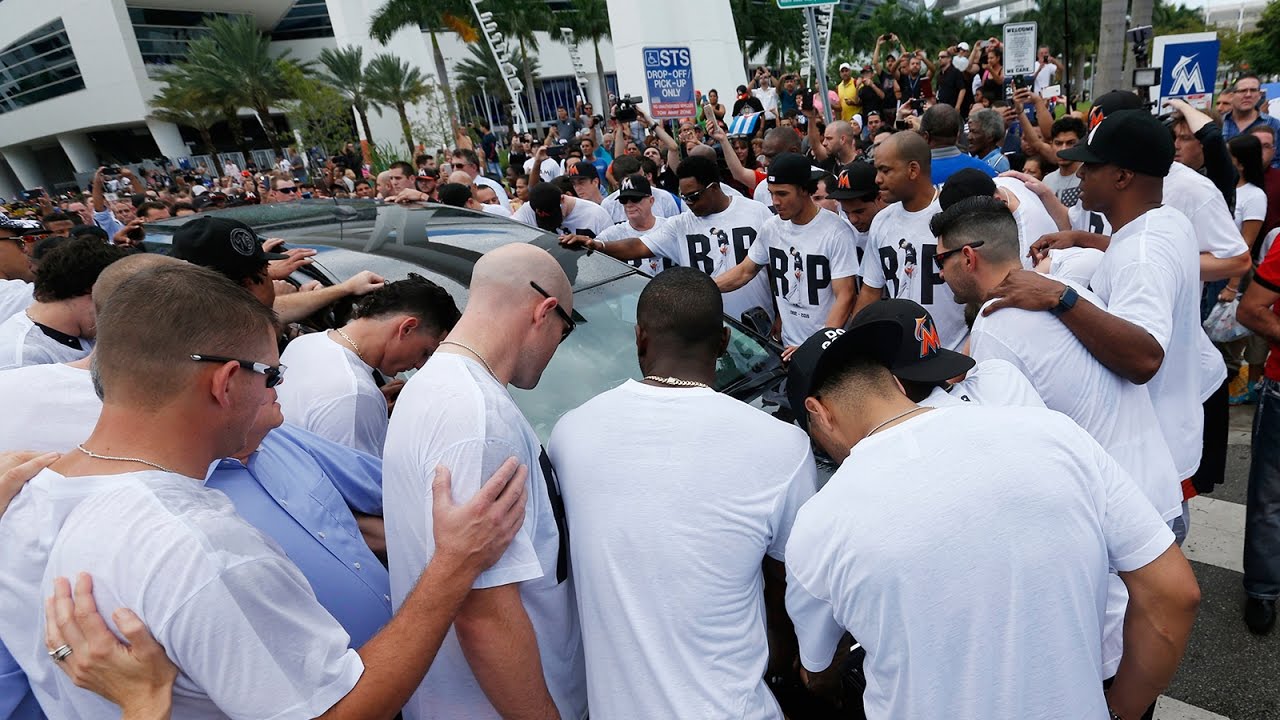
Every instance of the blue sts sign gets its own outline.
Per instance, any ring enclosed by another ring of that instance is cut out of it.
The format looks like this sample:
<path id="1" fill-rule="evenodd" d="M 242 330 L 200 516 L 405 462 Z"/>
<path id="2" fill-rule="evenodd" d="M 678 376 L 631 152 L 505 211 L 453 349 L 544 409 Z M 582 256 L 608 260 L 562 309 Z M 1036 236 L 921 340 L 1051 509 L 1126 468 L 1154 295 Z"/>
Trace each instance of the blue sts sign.
<path id="1" fill-rule="evenodd" d="M 1161 102 L 1173 98 L 1179 98 L 1198 108 L 1207 108 L 1211 100 L 1216 80 L 1219 49 L 1219 40 L 1189 42 L 1172 42 L 1164 45 L 1163 52 L 1160 95 Z"/>
<path id="2" fill-rule="evenodd" d="M 643 64 L 645 73 L 650 116 L 654 118 L 671 118 L 692 117 L 696 113 L 690 51 L 688 47 L 661 47 L 657 48 L 643 48 Z"/>

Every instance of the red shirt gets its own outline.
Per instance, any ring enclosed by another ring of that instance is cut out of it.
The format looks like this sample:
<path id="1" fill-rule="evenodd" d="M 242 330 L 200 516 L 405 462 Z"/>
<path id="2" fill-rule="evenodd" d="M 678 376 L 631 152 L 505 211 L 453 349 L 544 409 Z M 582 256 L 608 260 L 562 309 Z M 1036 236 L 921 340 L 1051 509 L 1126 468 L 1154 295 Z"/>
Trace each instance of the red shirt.
<path id="1" fill-rule="evenodd" d="M 1280 243 L 1276 243 L 1270 250 L 1257 269 L 1253 281 L 1274 292 L 1280 292 Z M 1265 377 L 1276 382 L 1280 382 L 1280 347 L 1271 342 L 1270 351 L 1265 366 L 1264 373 Z M 1273 313 L 1280 316 L 1280 300 L 1271 307 Z"/>
<path id="2" fill-rule="evenodd" d="M 1266 214 L 1262 227 L 1258 235 L 1257 247 L 1251 249 L 1254 253 L 1261 246 L 1261 242 L 1272 229 L 1280 226 L 1280 168 L 1267 168 L 1264 175 L 1265 185 L 1264 189 L 1268 202 Z M 1261 262 L 1261 257 L 1256 259 Z"/>

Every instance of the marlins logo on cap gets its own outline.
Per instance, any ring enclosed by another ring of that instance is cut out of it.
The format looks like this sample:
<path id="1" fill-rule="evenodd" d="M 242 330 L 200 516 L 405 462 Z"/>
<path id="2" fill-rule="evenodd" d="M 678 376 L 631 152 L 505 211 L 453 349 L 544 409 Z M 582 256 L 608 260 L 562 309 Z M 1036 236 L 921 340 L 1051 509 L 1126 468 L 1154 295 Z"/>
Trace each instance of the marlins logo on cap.
<path id="1" fill-rule="evenodd" d="M 247 257 L 252 256 L 258 251 L 258 242 L 256 236 L 250 231 L 243 228 L 234 228 L 229 234 L 229 240 L 232 247 L 236 252 Z"/>
<path id="2" fill-rule="evenodd" d="M 914 334 L 915 339 L 920 342 L 920 349 L 919 358 L 924 359 L 937 354 L 942 346 L 939 334 L 930 317 L 926 315 L 916 318 Z"/>

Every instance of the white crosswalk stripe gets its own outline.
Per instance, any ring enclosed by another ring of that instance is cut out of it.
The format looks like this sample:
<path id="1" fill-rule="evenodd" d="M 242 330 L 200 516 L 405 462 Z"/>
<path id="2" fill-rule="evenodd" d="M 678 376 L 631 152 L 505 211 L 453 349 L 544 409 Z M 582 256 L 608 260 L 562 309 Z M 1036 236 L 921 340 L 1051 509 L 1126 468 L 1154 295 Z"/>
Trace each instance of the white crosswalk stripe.
<path id="1" fill-rule="evenodd" d="M 1153 720 L 1229 720 L 1229 718 L 1168 697 L 1161 697 L 1158 701 Z"/>
<path id="2" fill-rule="evenodd" d="M 1183 550 L 1188 559 L 1237 572 L 1243 572 L 1242 560 L 1243 556 L 1245 505 L 1199 496 L 1189 501 L 1190 513 L 1190 531 Z"/>

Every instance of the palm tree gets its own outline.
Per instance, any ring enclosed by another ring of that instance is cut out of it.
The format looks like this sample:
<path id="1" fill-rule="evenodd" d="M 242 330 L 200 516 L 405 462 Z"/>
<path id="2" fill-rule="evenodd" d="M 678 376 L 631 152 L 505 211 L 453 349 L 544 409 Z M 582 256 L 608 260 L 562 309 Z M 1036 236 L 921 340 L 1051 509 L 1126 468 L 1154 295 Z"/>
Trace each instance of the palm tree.
<path id="1" fill-rule="evenodd" d="M 578 41 L 591 41 L 594 50 L 596 67 L 601 96 L 597 111 L 606 112 L 609 108 L 608 96 L 609 92 L 599 47 L 600 41 L 612 37 L 606 0 L 571 0 L 571 7 L 558 22 L 552 23 L 550 27 L 551 36 L 558 41 L 564 38 L 558 29 L 561 25 L 572 28 Z"/>
<path id="2" fill-rule="evenodd" d="M 207 100 L 211 110 L 216 112 L 226 124 L 234 146 L 247 158 L 251 155 L 239 114 L 241 104 L 238 96 L 224 92 L 199 69 L 184 60 L 174 64 L 164 75 L 162 81 L 169 85 L 181 86 L 185 92 L 194 93 Z M 211 38 L 204 37 L 191 41 L 187 55 L 195 54 L 208 56 L 218 53 Z"/>
<path id="3" fill-rule="evenodd" d="M 355 45 L 335 50 L 330 48 L 323 49 L 318 59 L 327 72 L 321 74 L 319 79 L 337 89 L 355 110 L 366 138 L 372 144 L 373 139 L 368 120 L 370 101 L 368 96 L 366 71 L 363 59 L 363 48 Z"/>
<path id="4" fill-rule="evenodd" d="M 453 68 L 456 80 L 456 90 L 459 96 L 466 98 L 481 97 L 487 92 L 500 100 L 504 99 L 512 103 L 517 102 L 517 98 L 511 98 L 506 90 L 501 71 L 486 45 L 472 44 L 469 48 L 471 56 L 455 64 Z M 513 54 L 509 60 L 518 67 L 526 68 L 536 77 L 539 72 L 536 56 L 527 58 L 521 54 Z"/>
<path id="5" fill-rule="evenodd" d="M 473 41 L 476 32 L 466 19 L 471 11 L 469 3 L 464 0 L 388 0 L 373 16 L 369 29 L 370 36 L 381 43 L 386 44 L 394 34 L 405 27 L 414 27 L 429 34 L 432 48 L 436 74 L 446 101 L 451 123 L 456 132 L 458 113 L 444 58 L 436 33 L 448 30 L 458 31 L 465 42 Z"/>
<path id="6" fill-rule="evenodd" d="M 403 134 L 411 156 L 415 151 L 411 128 L 406 109 L 407 105 L 421 101 L 428 94 L 428 87 L 420 70 L 395 56 L 385 52 L 374 57 L 366 68 L 366 91 L 373 102 L 395 108 L 399 117 Z M 456 124 L 456 114 L 452 120 Z"/>
<path id="7" fill-rule="evenodd" d="M 536 53 L 539 48 L 536 31 L 551 31 L 553 14 L 544 0 L 508 0 L 504 4 L 494 3 L 494 20 L 499 30 L 509 42 L 514 39 L 519 45 L 519 55 L 523 58 L 530 58 L 530 51 Z M 534 82 L 535 75 L 531 66 L 527 63 L 515 63 L 517 67 L 521 67 L 523 71 L 526 100 L 531 112 L 531 119 L 535 128 L 541 128 L 542 120 L 539 104 L 536 100 Z M 510 53 L 514 62 L 516 53 Z"/>
<path id="8" fill-rule="evenodd" d="M 163 84 L 158 94 L 149 101 L 153 109 L 152 116 L 160 120 L 190 127 L 198 132 L 205 150 L 208 154 L 216 156 L 216 148 L 212 139 L 211 128 L 223 119 L 223 113 L 216 103 L 202 93 L 199 88 L 183 81 L 184 76 L 179 73 L 168 73 L 160 79 Z"/>
<path id="9" fill-rule="evenodd" d="M 211 96 L 233 99 L 236 104 L 253 108 L 274 151 L 279 155 L 281 147 L 271 119 L 270 108 L 273 102 L 290 97 L 281 64 L 292 64 L 304 70 L 308 64 L 299 64 L 288 57 L 288 51 L 278 56 L 272 54 L 268 37 L 259 31 L 253 20 L 247 15 L 214 17 L 206 22 L 209 33 L 203 38 L 191 43 L 185 63 L 187 73 L 198 81 Z"/>

